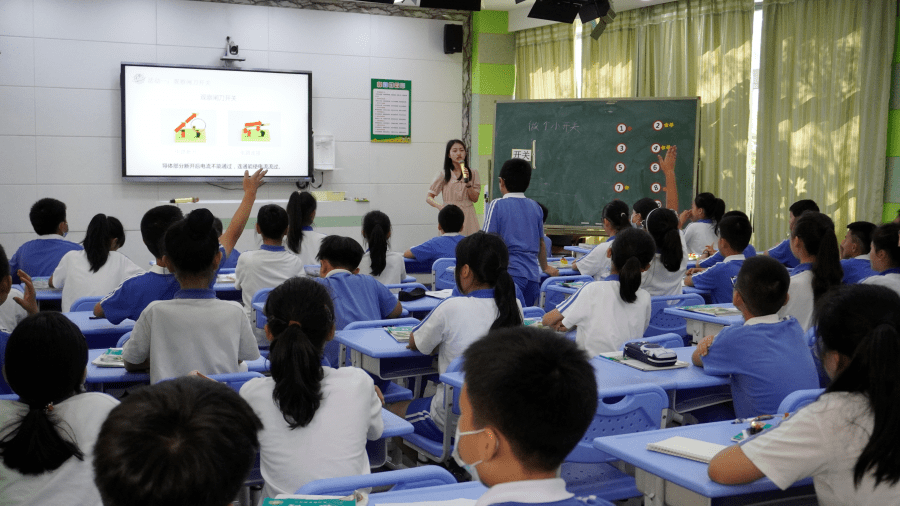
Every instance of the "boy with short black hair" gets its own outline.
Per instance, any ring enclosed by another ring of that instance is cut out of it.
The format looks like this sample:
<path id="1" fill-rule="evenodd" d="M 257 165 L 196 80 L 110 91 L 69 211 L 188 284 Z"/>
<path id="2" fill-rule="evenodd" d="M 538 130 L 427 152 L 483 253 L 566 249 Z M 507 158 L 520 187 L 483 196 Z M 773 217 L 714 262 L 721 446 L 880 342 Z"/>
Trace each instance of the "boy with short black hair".
<path id="1" fill-rule="evenodd" d="M 787 303 L 790 277 L 785 267 L 776 260 L 765 256 L 756 256 L 743 262 L 734 286 L 733 303 L 742 313 L 746 323 L 725 328 L 716 336 L 707 336 L 701 340 L 692 356 L 693 364 L 704 369 L 707 374 L 731 377 L 731 388 L 736 416 L 741 418 L 775 413 L 784 397 L 796 390 L 818 388 L 819 382 L 815 364 L 809 351 L 803 329 L 794 317 L 779 318 L 778 311 Z"/>
<path id="2" fill-rule="evenodd" d="M 725 257 L 723 261 L 701 272 L 694 271 L 686 276 L 684 282 L 685 286 L 693 286 L 699 289 L 711 291 L 712 303 L 726 303 L 731 301 L 734 284 L 733 280 L 740 270 L 742 264 L 746 259 L 742 252 L 748 246 L 752 233 L 752 227 L 746 215 L 733 215 L 728 217 L 724 217 L 719 223 L 720 238 L 718 242 L 719 251 Z"/>
<path id="3" fill-rule="evenodd" d="M 795 257 L 790 248 L 790 240 L 786 239 L 778 245 L 761 253 L 776 259 L 788 268 L 793 268 L 800 264 L 800 260 Z M 813 200 L 807 199 L 803 199 L 795 202 L 789 207 L 789 231 L 792 231 L 796 220 L 806 211 L 810 211 L 819 212 L 819 207 Z"/>
<path id="4" fill-rule="evenodd" d="M 67 252 L 84 249 L 81 245 L 62 239 L 68 234 L 69 228 L 66 218 L 66 205 L 57 199 L 49 198 L 44 198 L 37 201 L 30 209 L 29 218 L 33 228 L 39 237 L 21 245 L 10 260 L 11 273 L 14 284 L 21 282 L 16 272 L 21 269 L 32 277 L 52 275 L 60 260 Z"/>
<path id="5" fill-rule="evenodd" d="M 461 416 L 458 423 L 454 456 L 475 478 L 491 488 L 478 500 L 476 506 L 531 504 L 551 504 L 555 506 L 574 506 L 585 504 L 566 491 L 566 484 L 556 473 L 566 457 L 582 439 L 597 410 L 597 386 L 593 368 L 586 353 L 574 343 L 548 330 L 525 327 L 512 327 L 492 331 L 471 345 L 464 353 L 465 382 L 460 397 Z"/>
<path id="6" fill-rule="evenodd" d="M 133 392 L 111 411 L 102 426 L 94 450 L 94 480 L 105 506 L 151 506 L 164 505 L 227 506 L 234 500 L 248 475 L 259 447 L 258 434 L 263 425 L 252 409 L 234 390 L 223 384 L 192 376 L 187 376 L 159 383 Z"/>
<path id="7" fill-rule="evenodd" d="M 445 204 L 438 214 L 438 228 L 440 235 L 429 240 L 404 252 L 403 256 L 428 265 L 441 258 L 454 258 L 456 245 L 465 237 L 459 233 L 463 226 L 465 215 L 459 207 L 452 204 Z"/>
<path id="8" fill-rule="evenodd" d="M 537 202 L 526 197 L 524 193 L 530 184 L 532 168 L 529 162 L 519 159 L 511 159 L 504 163 L 499 174 L 499 187 L 502 194 L 502 198 L 492 200 L 485 211 L 483 231 L 497 233 L 502 237 L 508 248 L 510 257 L 509 271 L 515 283 L 523 295 L 527 306 L 533 305 L 539 294 L 541 271 L 551 276 L 559 276 L 559 270 L 547 264 L 547 255 L 543 227 L 543 213 Z"/>
<path id="9" fill-rule="evenodd" d="M 842 284 L 852 284 L 857 283 L 878 273 L 871 268 L 870 255 L 872 236 L 877 227 L 874 223 L 858 221 L 847 225 L 847 232 L 843 241 L 839 244 L 841 256 L 841 265 L 843 272 Z"/>

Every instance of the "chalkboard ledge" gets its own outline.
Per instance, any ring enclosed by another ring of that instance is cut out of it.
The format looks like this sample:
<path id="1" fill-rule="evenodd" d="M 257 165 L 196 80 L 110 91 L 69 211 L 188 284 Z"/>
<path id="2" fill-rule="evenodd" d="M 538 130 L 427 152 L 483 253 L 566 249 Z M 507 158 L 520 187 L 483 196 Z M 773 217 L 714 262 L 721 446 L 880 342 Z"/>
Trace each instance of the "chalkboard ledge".
<path id="1" fill-rule="evenodd" d="M 598 236 L 607 237 L 608 233 L 602 228 L 583 226 L 551 225 L 544 225 L 544 231 L 546 235 L 568 235 L 591 236 Z"/>

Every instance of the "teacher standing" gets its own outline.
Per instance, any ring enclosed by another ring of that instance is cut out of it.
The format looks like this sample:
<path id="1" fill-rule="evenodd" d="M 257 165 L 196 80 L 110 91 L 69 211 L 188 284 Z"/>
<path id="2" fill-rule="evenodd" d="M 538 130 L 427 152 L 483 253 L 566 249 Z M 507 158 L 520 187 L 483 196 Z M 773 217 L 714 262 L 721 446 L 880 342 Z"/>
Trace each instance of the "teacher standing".
<path id="1" fill-rule="evenodd" d="M 461 233 L 463 235 L 468 235 L 481 230 L 473 204 L 478 200 L 480 189 L 480 178 L 477 171 L 468 167 L 467 152 L 465 145 L 461 140 L 454 139 L 447 142 L 443 170 L 437 175 L 428 192 L 426 202 L 433 207 L 439 209 L 448 204 L 453 204 L 462 209 L 465 219 Z M 436 202 L 435 198 L 439 193 L 442 195 L 443 205 Z"/>

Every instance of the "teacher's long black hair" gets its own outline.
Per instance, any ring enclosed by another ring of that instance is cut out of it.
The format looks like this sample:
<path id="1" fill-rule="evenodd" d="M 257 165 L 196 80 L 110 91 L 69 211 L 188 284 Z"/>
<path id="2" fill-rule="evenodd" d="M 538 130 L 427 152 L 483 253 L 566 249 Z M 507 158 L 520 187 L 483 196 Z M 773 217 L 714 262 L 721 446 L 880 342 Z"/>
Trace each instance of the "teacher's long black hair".
<path id="1" fill-rule="evenodd" d="M 463 141 L 458 139 L 453 139 L 447 142 L 445 151 L 443 168 L 444 172 L 444 181 L 449 183 L 454 166 L 452 161 L 449 156 L 451 150 L 455 144 L 461 144 L 466 151 L 466 156 L 463 162 L 466 167 L 469 167 L 468 156 L 468 149 Z M 460 175 L 459 180 L 462 180 L 462 175 Z"/>

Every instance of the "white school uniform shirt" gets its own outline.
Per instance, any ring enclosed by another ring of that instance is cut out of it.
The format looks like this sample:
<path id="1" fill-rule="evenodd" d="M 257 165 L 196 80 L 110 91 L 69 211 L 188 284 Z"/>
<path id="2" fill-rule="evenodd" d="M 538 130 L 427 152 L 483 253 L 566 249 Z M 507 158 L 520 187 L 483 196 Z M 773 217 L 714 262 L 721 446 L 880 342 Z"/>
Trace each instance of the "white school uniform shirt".
<path id="1" fill-rule="evenodd" d="M 283 246 L 276 246 L 262 245 L 259 250 L 245 251 L 240 255 L 235 271 L 235 288 L 242 290 L 242 298 L 245 311 L 249 316 L 251 312 L 251 301 L 255 293 L 261 288 L 273 288 L 278 286 L 289 278 L 303 275 L 303 263 L 299 256 L 291 253 Z"/>
<path id="2" fill-rule="evenodd" d="M 601 281 L 611 274 L 611 259 L 607 257 L 607 252 L 611 246 L 616 236 L 612 236 L 602 243 L 596 246 L 586 255 L 582 258 L 576 260 L 576 265 L 580 274 L 584 275 L 591 276 L 597 281 Z"/>
<path id="3" fill-rule="evenodd" d="M 315 265 L 320 263 L 316 258 L 320 248 L 322 241 L 327 235 L 314 231 L 312 227 L 307 226 L 303 228 L 303 239 L 300 245 L 300 252 L 296 254 L 304 265 Z M 288 240 L 285 237 L 285 246 Z M 289 248 L 289 252 L 293 253 Z"/>
<path id="4" fill-rule="evenodd" d="M 681 236 L 683 257 L 678 269 L 673 272 L 668 270 L 661 262 L 661 253 L 656 253 L 651 261 L 648 270 L 643 272 L 641 276 L 641 288 L 645 290 L 652 296 L 659 296 L 678 295 L 682 294 L 683 288 L 683 280 L 687 268 L 688 258 L 688 252 L 683 235 L 679 234 Z"/>
<path id="5" fill-rule="evenodd" d="M 788 302 L 778 311 L 779 317 L 792 316 L 797 319 L 804 331 L 808 331 L 812 323 L 814 304 L 814 296 L 812 286 L 813 272 L 807 267 L 805 268 L 801 266 L 810 266 L 810 264 L 802 264 L 796 268 L 800 271 L 790 277 L 790 285 L 788 290 L 789 298 Z"/>
<path id="6" fill-rule="evenodd" d="M 439 373 L 445 372 L 452 361 L 463 354 L 470 344 L 487 334 L 494 321 L 499 315 L 492 288 L 474 291 L 464 296 L 452 297 L 444 300 L 419 324 L 412 330 L 416 346 L 420 352 L 427 355 L 432 354 L 437 348 Z M 431 404 L 430 415 L 435 424 L 443 431 L 446 415 L 444 407 L 444 388 L 438 388 Z M 521 316 L 521 304 L 517 299 L 516 303 Z"/>
<path id="7" fill-rule="evenodd" d="M 370 470 L 365 441 L 378 439 L 383 432 L 382 405 L 375 392 L 373 380 L 361 369 L 349 367 L 334 369 L 325 366 L 321 383 L 321 404 L 308 425 L 291 430 L 272 398 L 275 382 L 271 377 L 251 379 L 241 388 L 240 394 L 250 405 L 263 423 L 263 430 L 259 433 L 261 474 L 265 482 L 261 497 L 274 497 L 278 494 L 292 494 L 306 483 L 319 479 L 368 474 Z"/>
<path id="8" fill-rule="evenodd" d="M 106 262 L 97 272 L 91 272 L 86 252 L 82 250 L 70 252 L 63 256 L 52 275 L 54 287 L 62 289 L 62 296 L 61 307 L 63 312 L 68 312 L 73 302 L 82 297 L 105 296 L 116 289 L 127 278 L 147 271 L 138 266 L 127 257 L 116 251 L 111 251 Z"/>
<path id="9" fill-rule="evenodd" d="M 14 297 L 24 298 L 23 292 L 16 288 L 12 288 L 9 293 L 6 301 L 0 307 L 0 328 L 9 332 L 13 331 L 19 322 L 29 315 L 27 311 L 14 301 Z"/>
<path id="10" fill-rule="evenodd" d="M 135 324 L 131 338 L 124 344 L 123 359 L 131 363 L 139 364 L 149 358 L 151 383 L 174 377 L 186 375 L 194 369 L 206 375 L 247 371 L 247 365 L 238 361 L 254 360 L 260 357 L 257 342 L 245 313 L 239 302 L 216 299 L 212 289 L 181 289 L 172 300 L 151 302 L 141 314 Z"/>
<path id="11" fill-rule="evenodd" d="M 53 415 L 62 421 L 57 430 L 70 435 L 84 454 L 84 460 L 71 457 L 55 470 L 38 475 L 23 475 L 6 467 L 0 458 L 0 503 L 11 506 L 48 505 L 69 504 L 83 506 L 101 506 L 101 499 L 94 483 L 93 462 L 94 446 L 101 426 L 108 414 L 120 401 L 101 393 L 83 393 L 71 397 L 53 406 Z M 26 404 L 16 401 L 0 401 L 0 437 L 6 436 L 12 428 L 7 426 L 29 410 Z"/>
<path id="12" fill-rule="evenodd" d="M 718 250 L 718 242 L 719 236 L 714 232 L 715 226 L 708 218 L 690 223 L 684 230 L 684 239 L 688 249 L 688 253 L 698 254 L 702 253 L 707 246 L 711 245 L 714 249 Z"/>
<path id="13" fill-rule="evenodd" d="M 566 490 L 566 482 L 561 478 L 548 478 L 550 479 L 528 480 L 501 483 L 490 487 L 477 501 L 474 506 L 489 506 L 495 504 L 546 504 L 569 500 L 576 504 L 585 504 L 574 499 L 574 495 Z"/>
<path id="14" fill-rule="evenodd" d="M 889 269 L 888 271 L 882 272 L 864 279 L 861 283 L 866 284 L 877 285 L 884 286 L 891 289 L 900 294 L 900 269 Z"/>
<path id="15" fill-rule="evenodd" d="M 359 265 L 359 273 L 372 276 L 383 284 L 396 284 L 401 283 L 406 276 L 406 271 L 405 262 L 401 253 L 387 251 L 386 256 L 386 266 L 380 275 L 376 276 L 372 274 L 371 261 L 370 253 L 367 249 Z"/>
<path id="16" fill-rule="evenodd" d="M 837 392 L 825 394 L 784 421 L 776 428 L 742 445 L 743 452 L 759 469 L 781 489 L 786 489 L 799 479 L 812 475 L 819 506 L 890 505 L 900 504 L 900 485 L 891 486 L 883 481 L 877 488 L 871 471 L 865 474 L 858 489 L 853 484 L 854 467 L 873 430 L 874 420 L 866 396 L 859 393 Z"/>
<path id="17" fill-rule="evenodd" d="M 605 281 L 587 283 L 568 299 L 556 307 L 564 317 L 562 323 L 567 328 L 577 327 L 576 343 L 592 357 L 605 352 L 619 351 L 626 341 L 642 337 L 649 324 L 651 313 L 651 298 L 646 290 L 638 289 L 636 293 L 637 299 L 632 303 L 625 302 L 619 295 L 619 281 L 617 275 L 612 275 Z"/>

